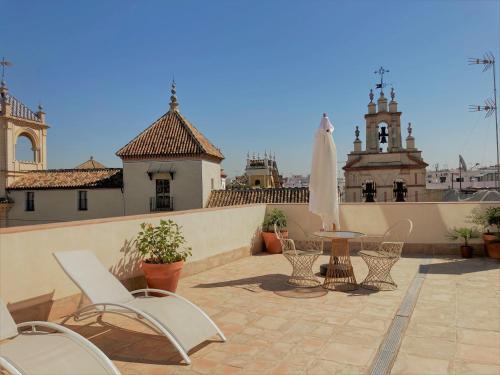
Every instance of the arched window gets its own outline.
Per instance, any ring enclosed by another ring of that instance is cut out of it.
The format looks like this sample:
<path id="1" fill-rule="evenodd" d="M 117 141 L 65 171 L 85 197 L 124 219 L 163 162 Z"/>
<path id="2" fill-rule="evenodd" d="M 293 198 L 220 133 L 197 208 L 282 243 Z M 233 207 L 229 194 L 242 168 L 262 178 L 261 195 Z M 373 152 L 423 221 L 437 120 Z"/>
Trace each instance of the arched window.
<path id="1" fill-rule="evenodd" d="M 29 136 L 25 134 L 20 134 L 17 139 L 15 150 L 15 159 L 19 161 L 25 161 L 36 162 L 36 158 L 35 147 L 34 143 Z"/>
<path id="2" fill-rule="evenodd" d="M 261 183 L 260 179 L 256 179 L 255 182 L 255 186 L 260 186 L 261 184 Z"/>

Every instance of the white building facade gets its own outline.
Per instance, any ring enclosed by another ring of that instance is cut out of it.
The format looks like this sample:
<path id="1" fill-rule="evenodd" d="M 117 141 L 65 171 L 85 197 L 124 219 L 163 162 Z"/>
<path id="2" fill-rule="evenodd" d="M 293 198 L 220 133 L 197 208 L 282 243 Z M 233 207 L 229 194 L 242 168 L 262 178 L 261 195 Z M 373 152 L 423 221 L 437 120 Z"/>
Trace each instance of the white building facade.
<path id="1" fill-rule="evenodd" d="M 221 169 L 222 153 L 190 123 L 180 113 L 173 83 L 170 110 L 116 153 L 122 160 L 124 168 L 108 168 L 92 159 L 72 169 L 47 170 L 46 136 L 48 127 L 45 123 L 45 114 L 40 107 L 36 113 L 8 94 L 6 86 L 3 82 L 1 87 L 0 138 L 0 226 L 13 226 L 100 218 L 163 211 L 203 208 L 207 203 L 211 191 L 222 188 Z M 16 142 L 21 137 L 27 137 L 33 154 L 32 160 L 17 160 L 16 155 Z"/>

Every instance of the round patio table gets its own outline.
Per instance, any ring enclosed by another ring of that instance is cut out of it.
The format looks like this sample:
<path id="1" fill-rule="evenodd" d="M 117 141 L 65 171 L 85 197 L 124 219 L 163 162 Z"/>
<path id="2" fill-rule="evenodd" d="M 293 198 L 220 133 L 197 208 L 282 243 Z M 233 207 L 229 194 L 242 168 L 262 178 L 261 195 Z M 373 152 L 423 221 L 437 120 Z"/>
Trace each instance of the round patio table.
<path id="1" fill-rule="evenodd" d="M 332 249 L 326 275 L 323 285 L 324 288 L 332 290 L 345 291 L 350 291 L 358 289 L 358 285 L 355 278 L 350 258 L 348 240 L 361 237 L 366 235 L 360 232 L 346 231 L 317 231 L 312 234 L 323 239 L 332 241 Z"/>

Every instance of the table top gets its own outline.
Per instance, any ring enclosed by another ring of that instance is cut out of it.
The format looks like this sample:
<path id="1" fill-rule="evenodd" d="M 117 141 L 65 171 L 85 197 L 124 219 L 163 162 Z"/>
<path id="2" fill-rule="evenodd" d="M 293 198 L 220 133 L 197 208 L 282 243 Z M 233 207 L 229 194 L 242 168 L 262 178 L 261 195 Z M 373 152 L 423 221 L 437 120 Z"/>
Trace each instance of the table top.
<path id="1" fill-rule="evenodd" d="M 313 235 L 318 237 L 332 239 L 338 238 L 351 239 L 361 237 L 367 235 L 365 234 L 360 232 L 348 231 L 317 231 L 313 233 Z"/>

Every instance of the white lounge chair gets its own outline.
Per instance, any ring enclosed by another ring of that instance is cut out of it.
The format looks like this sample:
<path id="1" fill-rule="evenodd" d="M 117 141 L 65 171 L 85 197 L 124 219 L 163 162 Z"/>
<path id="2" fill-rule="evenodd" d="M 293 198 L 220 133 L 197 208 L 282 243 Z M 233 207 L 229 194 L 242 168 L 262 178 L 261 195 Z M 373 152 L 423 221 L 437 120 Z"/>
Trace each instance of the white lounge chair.
<path id="1" fill-rule="evenodd" d="M 54 256 L 67 274 L 90 300 L 91 304 L 76 311 L 73 315 L 77 319 L 83 314 L 91 312 L 101 315 L 105 312 L 128 313 L 144 318 L 157 332 L 166 336 L 179 352 L 186 363 L 192 363 L 187 353 L 191 349 L 214 336 L 219 335 L 222 341 L 226 341 L 224 334 L 208 316 L 205 312 L 188 300 L 176 294 L 162 290 L 154 289 L 141 289 L 130 292 L 107 270 L 92 252 L 82 250 L 76 251 L 55 252 Z M 166 298 L 151 297 L 150 293 L 163 294 Z M 143 297 L 133 297 L 142 293 Z"/>
<path id="2" fill-rule="evenodd" d="M 119 371 L 110 359 L 98 348 L 85 338 L 63 326 L 53 323 L 38 321 L 27 322 L 16 325 L 13 319 L 2 300 L 0 299 L 0 370 L 4 369 L 12 375 L 85 375 L 91 374 L 120 375 Z"/>

